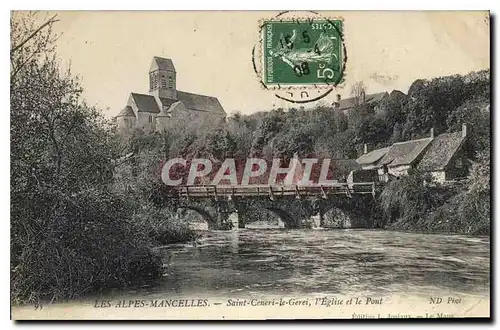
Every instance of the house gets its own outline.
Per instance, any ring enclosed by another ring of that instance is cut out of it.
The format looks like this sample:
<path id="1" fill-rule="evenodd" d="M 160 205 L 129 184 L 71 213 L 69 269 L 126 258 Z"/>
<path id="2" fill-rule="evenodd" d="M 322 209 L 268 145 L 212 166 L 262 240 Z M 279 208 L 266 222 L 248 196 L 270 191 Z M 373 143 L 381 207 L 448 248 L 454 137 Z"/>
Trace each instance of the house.
<path id="1" fill-rule="evenodd" d="M 417 168 L 422 171 L 430 173 L 434 182 L 441 182 L 458 179 L 466 177 L 468 170 L 468 160 L 465 154 L 463 146 L 466 140 L 467 134 L 467 125 L 463 123 L 461 132 L 446 133 L 438 135 L 432 142 Z"/>
<path id="2" fill-rule="evenodd" d="M 224 121 L 226 117 L 226 113 L 217 98 L 208 96 L 185 92 L 178 90 L 176 84 L 176 71 L 171 59 L 158 57 L 154 57 L 149 70 L 149 94 L 134 93 L 130 93 L 127 103 L 123 110 L 115 117 L 119 128 L 122 130 L 129 130 L 135 128 L 140 128 L 146 131 L 151 131 L 167 129 L 170 127 L 177 126 L 191 120 L 202 120 L 212 122 L 217 122 Z"/>
<path id="3" fill-rule="evenodd" d="M 410 168 L 415 167 L 423 156 L 424 152 L 431 142 L 433 138 L 433 130 L 431 130 L 431 136 L 428 138 L 419 139 L 395 143 L 388 147 L 377 149 L 367 152 L 367 147 L 365 143 L 364 153 L 359 157 L 356 160 L 364 170 L 377 169 L 380 176 L 386 175 L 385 176 L 384 180 L 387 181 L 389 176 L 398 177 L 403 175 L 407 175 Z"/>
<path id="4" fill-rule="evenodd" d="M 378 164 L 381 170 L 379 170 L 379 174 L 383 174 L 388 173 L 396 177 L 407 175 L 409 170 L 416 167 L 416 166 L 422 158 L 426 149 L 427 149 L 433 139 L 433 135 L 432 137 L 395 143 L 389 148 L 389 149 L 379 162 Z"/>
<path id="5" fill-rule="evenodd" d="M 467 135 L 467 125 L 463 123 L 461 132 L 445 133 L 434 137 L 434 129 L 430 130 L 430 137 L 419 139 L 395 143 L 388 147 L 372 150 L 369 153 L 365 144 L 364 153 L 355 160 L 364 170 L 377 169 L 382 181 L 387 181 L 392 177 L 396 178 L 402 176 L 408 175 L 408 171 L 413 168 L 431 174 L 434 182 L 440 182 L 465 177 L 468 172 L 468 162 L 463 148 Z"/>
<path id="6" fill-rule="evenodd" d="M 332 159 L 330 165 L 331 172 L 332 178 L 336 179 L 342 182 L 346 182 L 350 174 L 354 171 L 362 169 L 360 165 L 353 159 Z"/>
<path id="7" fill-rule="evenodd" d="M 387 97 L 389 97 L 389 93 L 385 92 L 373 94 L 365 94 L 365 92 L 362 92 L 359 98 L 355 97 L 350 98 L 346 99 L 342 99 L 338 93 L 337 96 L 337 100 L 332 104 L 335 109 L 343 112 L 343 114 L 348 115 L 350 111 L 360 106 L 369 107 L 375 111 L 377 110 L 379 103 Z"/>
<path id="8" fill-rule="evenodd" d="M 368 170 L 378 168 L 380 167 L 379 164 L 380 161 L 385 155 L 389 150 L 390 147 L 372 150 L 373 151 L 368 152 L 368 147 L 366 143 L 364 146 L 364 152 L 356 161 L 361 167 L 364 170 Z"/>

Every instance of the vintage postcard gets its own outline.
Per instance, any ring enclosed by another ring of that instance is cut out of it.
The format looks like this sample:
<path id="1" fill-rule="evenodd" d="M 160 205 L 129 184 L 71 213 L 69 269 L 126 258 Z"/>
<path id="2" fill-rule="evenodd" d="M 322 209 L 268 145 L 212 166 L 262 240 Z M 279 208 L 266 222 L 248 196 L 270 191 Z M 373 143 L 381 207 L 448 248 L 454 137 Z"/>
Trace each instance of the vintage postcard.
<path id="1" fill-rule="evenodd" d="M 10 238 L 11 319 L 17 320 L 68 319 L 147 320 L 396 319 L 490 318 L 491 132 L 490 12 L 484 11 L 283 11 L 77 11 L 43 12 L 13 11 L 11 15 L 10 82 L 11 207 Z"/>

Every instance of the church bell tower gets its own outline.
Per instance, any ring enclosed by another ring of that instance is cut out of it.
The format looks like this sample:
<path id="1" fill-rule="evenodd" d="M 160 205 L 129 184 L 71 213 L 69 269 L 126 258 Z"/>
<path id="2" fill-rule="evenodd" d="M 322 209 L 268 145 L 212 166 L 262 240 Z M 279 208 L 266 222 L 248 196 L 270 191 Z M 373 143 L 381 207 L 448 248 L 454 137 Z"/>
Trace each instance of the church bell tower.
<path id="1" fill-rule="evenodd" d="M 157 98 L 167 98 L 177 100 L 176 81 L 176 72 L 172 60 L 170 59 L 158 57 L 154 57 L 152 61 L 151 66 L 149 72 L 149 78 L 150 86 L 149 93 Z"/>

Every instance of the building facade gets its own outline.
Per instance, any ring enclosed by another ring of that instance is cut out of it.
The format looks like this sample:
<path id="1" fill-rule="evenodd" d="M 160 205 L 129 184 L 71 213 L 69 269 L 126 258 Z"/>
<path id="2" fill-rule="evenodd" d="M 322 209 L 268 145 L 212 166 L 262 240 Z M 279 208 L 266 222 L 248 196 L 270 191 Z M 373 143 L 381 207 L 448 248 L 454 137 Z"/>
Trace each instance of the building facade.
<path id="1" fill-rule="evenodd" d="M 373 94 L 365 94 L 365 92 L 362 92 L 359 98 L 354 97 L 345 99 L 342 99 L 338 93 L 336 101 L 332 105 L 335 110 L 339 111 L 348 116 L 354 109 L 363 107 L 364 108 L 368 108 L 373 111 L 377 111 L 379 104 L 384 100 L 389 97 L 389 93 L 385 92 Z"/>
<path id="2" fill-rule="evenodd" d="M 119 129 L 123 131 L 129 131 L 137 128 L 147 131 L 159 131 L 178 126 L 189 121 L 197 121 L 215 124 L 225 120 L 226 113 L 217 98 L 208 96 L 185 92 L 178 90 L 176 85 L 177 77 L 175 68 L 171 59 L 158 57 L 154 57 L 149 70 L 149 94 L 130 93 L 126 106 L 115 118 Z"/>
<path id="3" fill-rule="evenodd" d="M 364 149 L 364 153 L 356 160 L 364 170 L 377 169 L 380 179 L 384 181 L 408 175 L 409 169 L 415 169 L 430 174 L 434 182 L 442 182 L 460 179 L 466 177 L 468 173 L 469 163 L 464 151 L 464 146 L 467 138 L 468 130 L 468 126 L 463 123 L 461 131 L 441 134 L 435 137 L 433 129 L 431 129 L 430 136 L 426 138 L 395 143 L 388 147 L 373 150 L 368 152 L 366 144 Z"/>

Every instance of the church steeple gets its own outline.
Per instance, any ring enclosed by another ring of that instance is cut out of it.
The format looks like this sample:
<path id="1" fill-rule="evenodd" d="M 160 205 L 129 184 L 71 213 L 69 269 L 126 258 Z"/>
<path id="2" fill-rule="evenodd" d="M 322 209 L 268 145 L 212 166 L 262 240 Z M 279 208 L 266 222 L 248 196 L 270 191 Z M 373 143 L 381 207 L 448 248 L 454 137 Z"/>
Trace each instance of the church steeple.
<path id="1" fill-rule="evenodd" d="M 151 64 L 149 75 L 150 86 L 149 91 L 150 95 L 160 98 L 167 98 L 177 100 L 176 79 L 176 73 L 175 68 L 171 59 L 164 58 L 158 57 L 154 57 Z"/>

